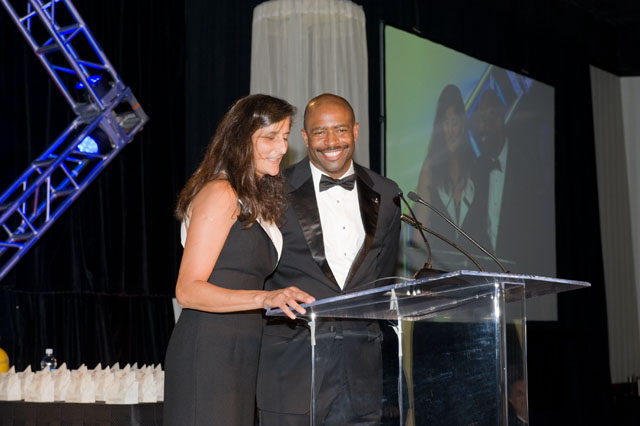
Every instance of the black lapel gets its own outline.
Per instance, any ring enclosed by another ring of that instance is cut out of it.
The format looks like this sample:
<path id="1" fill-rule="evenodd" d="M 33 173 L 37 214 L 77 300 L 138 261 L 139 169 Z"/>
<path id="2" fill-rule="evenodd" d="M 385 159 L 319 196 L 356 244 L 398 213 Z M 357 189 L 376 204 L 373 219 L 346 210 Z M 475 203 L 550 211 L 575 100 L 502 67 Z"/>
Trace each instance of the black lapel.
<path id="1" fill-rule="evenodd" d="M 313 181 L 307 161 L 300 164 L 300 167 L 307 167 L 309 171 L 307 178 L 299 187 L 295 188 L 290 191 L 290 203 L 294 210 L 313 258 L 325 275 L 334 283 L 336 288 L 340 289 L 326 259 L 322 230 Z"/>
<path id="2" fill-rule="evenodd" d="M 373 182 L 362 167 L 354 163 L 355 172 L 357 176 L 356 183 L 358 190 L 358 194 L 361 216 L 365 233 L 365 237 L 363 245 L 359 251 L 351 267 L 345 285 L 346 289 L 351 280 L 356 274 L 358 269 L 366 257 L 374 240 L 376 232 L 380 202 L 380 194 L 372 189 Z"/>

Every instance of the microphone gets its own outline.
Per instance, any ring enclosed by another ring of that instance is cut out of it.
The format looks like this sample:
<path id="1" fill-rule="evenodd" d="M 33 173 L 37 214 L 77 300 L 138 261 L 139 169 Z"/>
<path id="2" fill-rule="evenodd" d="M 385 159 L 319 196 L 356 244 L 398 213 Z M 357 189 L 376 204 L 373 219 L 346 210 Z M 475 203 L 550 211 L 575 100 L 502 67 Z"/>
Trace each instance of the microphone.
<path id="1" fill-rule="evenodd" d="M 430 245 L 421 227 L 415 227 L 417 228 L 424 242 L 427 249 L 427 257 L 426 261 L 420 269 L 414 274 L 413 278 L 416 279 L 423 278 L 444 273 L 444 271 L 436 270 L 432 269 L 431 260 L 432 256 L 431 249 Z M 413 220 L 415 224 L 420 223 L 415 216 L 411 207 L 404 197 L 401 189 L 398 193 L 398 195 L 408 208 Z"/>
<path id="2" fill-rule="evenodd" d="M 484 253 L 488 256 L 501 268 L 502 272 L 509 273 L 509 272 L 499 260 L 491 253 L 481 245 L 477 241 L 471 237 L 463 230 L 443 214 L 430 204 L 413 192 L 409 192 L 408 196 L 411 200 L 415 202 L 423 205 L 427 207 L 433 211 L 446 221 L 450 225 L 460 233 L 477 247 Z"/>
<path id="3" fill-rule="evenodd" d="M 404 214 L 401 215 L 401 220 L 413 227 L 417 229 L 420 228 L 425 231 L 443 241 L 457 250 L 466 256 L 471 262 L 475 264 L 480 271 L 485 271 L 482 267 L 468 252 L 461 247 L 455 243 L 451 241 L 442 235 L 426 227 L 422 224 L 418 222 Z"/>

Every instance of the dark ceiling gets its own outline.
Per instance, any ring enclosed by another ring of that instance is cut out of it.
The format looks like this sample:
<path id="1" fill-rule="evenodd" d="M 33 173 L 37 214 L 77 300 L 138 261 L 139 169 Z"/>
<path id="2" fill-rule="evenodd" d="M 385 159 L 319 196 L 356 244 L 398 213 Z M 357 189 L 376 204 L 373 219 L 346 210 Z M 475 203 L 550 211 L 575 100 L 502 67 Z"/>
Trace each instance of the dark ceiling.
<path id="1" fill-rule="evenodd" d="M 387 23 L 410 31 L 414 31 L 436 42 L 507 68 L 518 69 L 536 68 L 536 63 L 550 58 L 565 51 L 574 58 L 620 76 L 640 75 L 640 0 L 493 0 L 478 2 L 466 0 L 351 0 L 363 6 L 369 21 L 383 20 Z M 508 61 L 504 63 L 496 63 L 496 57 L 500 49 L 506 50 Z M 494 45 L 488 50 L 477 46 L 483 43 Z M 553 54 L 545 56 L 537 53 L 545 49 Z"/>
<path id="2" fill-rule="evenodd" d="M 594 64 L 622 76 L 640 75 L 640 0 L 558 0 L 559 7 L 569 7 L 582 19 L 586 22 L 591 30 L 587 38 L 592 46 L 591 56 Z"/>
<path id="3" fill-rule="evenodd" d="M 637 0 L 564 0 L 565 2 L 590 13 L 600 20 L 609 22 L 615 26 L 627 26 L 631 27 L 638 24 L 640 17 L 640 2 Z"/>

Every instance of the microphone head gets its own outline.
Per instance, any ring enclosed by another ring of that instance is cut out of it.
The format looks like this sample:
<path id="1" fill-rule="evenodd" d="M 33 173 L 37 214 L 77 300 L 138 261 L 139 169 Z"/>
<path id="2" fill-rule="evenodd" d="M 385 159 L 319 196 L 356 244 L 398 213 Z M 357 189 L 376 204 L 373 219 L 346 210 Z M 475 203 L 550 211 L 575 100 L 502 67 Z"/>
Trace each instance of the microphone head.
<path id="1" fill-rule="evenodd" d="M 415 202 L 419 202 L 420 198 L 421 199 L 415 192 L 411 191 L 412 192 L 409 192 L 407 196 L 408 196 L 409 199 Z"/>

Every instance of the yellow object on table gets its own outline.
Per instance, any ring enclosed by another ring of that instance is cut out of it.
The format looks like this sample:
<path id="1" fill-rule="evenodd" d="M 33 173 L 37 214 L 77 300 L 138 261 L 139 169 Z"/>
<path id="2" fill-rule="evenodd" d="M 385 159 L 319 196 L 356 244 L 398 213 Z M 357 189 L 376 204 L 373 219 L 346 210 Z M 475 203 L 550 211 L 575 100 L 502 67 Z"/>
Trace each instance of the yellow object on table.
<path id="1" fill-rule="evenodd" d="M 0 373 L 8 372 L 9 368 L 9 358 L 7 353 L 1 348 L 0 349 Z"/>

